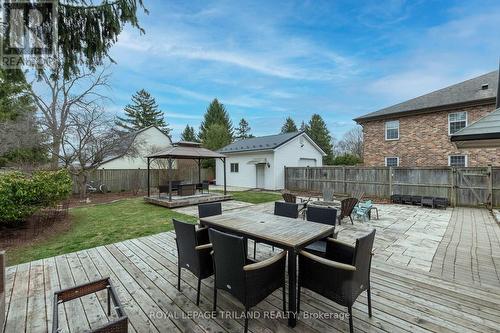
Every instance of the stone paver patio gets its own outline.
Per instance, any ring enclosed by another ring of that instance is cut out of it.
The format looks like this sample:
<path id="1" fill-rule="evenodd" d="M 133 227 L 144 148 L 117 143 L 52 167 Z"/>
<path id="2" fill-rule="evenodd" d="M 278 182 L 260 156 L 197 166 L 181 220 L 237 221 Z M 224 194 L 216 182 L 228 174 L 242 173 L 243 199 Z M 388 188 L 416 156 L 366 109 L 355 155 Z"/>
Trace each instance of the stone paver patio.
<path id="1" fill-rule="evenodd" d="M 346 218 L 338 228 L 338 239 L 351 242 L 366 233 L 374 227 L 377 231 L 374 247 L 374 263 L 387 263 L 444 277 L 450 280 L 455 280 L 468 283 L 474 282 L 482 285 L 500 287 L 500 227 L 486 209 L 463 208 L 433 209 L 406 205 L 378 204 L 379 220 L 375 219 L 375 213 L 372 220 L 363 222 L 354 218 L 354 225 Z M 273 213 L 274 202 L 255 205 L 236 201 L 228 201 L 222 203 L 224 211 L 236 209 L 258 211 Z M 190 215 L 197 216 L 197 206 L 180 208 L 175 210 Z"/>

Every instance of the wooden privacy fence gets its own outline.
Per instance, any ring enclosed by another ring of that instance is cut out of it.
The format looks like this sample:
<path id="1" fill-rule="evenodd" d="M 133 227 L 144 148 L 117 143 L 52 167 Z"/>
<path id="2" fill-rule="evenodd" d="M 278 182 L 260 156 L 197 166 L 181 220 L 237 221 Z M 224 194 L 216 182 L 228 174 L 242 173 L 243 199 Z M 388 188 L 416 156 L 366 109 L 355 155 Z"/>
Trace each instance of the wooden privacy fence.
<path id="1" fill-rule="evenodd" d="M 500 167 L 475 167 L 465 168 L 445 167 L 423 168 L 388 167 L 347 167 L 326 166 L 322 167 L 285 167 L 285 189 L 293 191 L 321 192 L 325 189 L 331 189 L 336 192 L 349 193 L 356 191 L 363 191 L 367 197 L 388 198 L 392 194 L 428 196 L 448 198 L 452 205 L 463 206 L 474 206 L 487 205 L 500 206 Z"/>
<path id="2" fill-rule="evenodd" d="M 110 192 L 115 192 L 142 190 L 147 190 L 147 169 L 100 169 L 91 173 L 88 180 L 97 182 L 99 184 L 105 184 Z M 188 182 L 198 182 L 198 169 L 191 167 L 184 167 L 172 170 L 173 175 L 172 179 L 176 180 L 180 180 Z M 150 183 L 152 190 L 160 184 L 165 184 L 168 180 L 168 170 L 151 169 L 150 172 Z M 214 179 L 214 172 L 210 169 L 201 169 L 201 180 Z M 79 190 L 76 176 L 73 179 L 73 193 L 78 194 Z"/>

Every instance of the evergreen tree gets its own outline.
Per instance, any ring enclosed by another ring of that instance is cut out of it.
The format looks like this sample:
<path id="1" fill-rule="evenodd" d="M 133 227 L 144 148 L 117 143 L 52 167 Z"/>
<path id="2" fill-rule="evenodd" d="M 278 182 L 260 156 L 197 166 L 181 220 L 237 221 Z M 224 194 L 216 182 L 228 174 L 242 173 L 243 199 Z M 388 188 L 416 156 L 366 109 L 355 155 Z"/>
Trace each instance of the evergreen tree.
<path id="1" fill-rule="evenodd" d="M 242 118 L 239 123 L 239 127 L 236 130 L 236 134 L 235 138 L 239 140 L 250 138 L 254 137 L 252 136 L 254 135 L 250 134 L 251 129 L 248 122 L 243 118 Z"/>
<path id="2" fill-rule="evenodd" d="M 6 70 L 0 69 L 0 167 L 7 165 L 14 165 L 19 166 L 23 164 L 33 165 L 47 160 L 47 148 L 44 144 L 46 139 L 40 130 L 36 115 L 36 108 L 35 103 L 27 91 L 29 86 L 22 71 L 17 69 Z"/>
<path id="3" fill-rule="evenodd" d="M 114 61 L 109 55 L 111 47 L 117 42 L 119 34 L 123 31 L 125 24 L 137 29 L 143 34 L 144 30 L 139 26 L 138 13 L 141 9 L 146 14 L 150 13 L 145 7 L 142 0 L 116 0 L 110 1 L 67 0 L 63 1 L 56 1 L 57 19 L 57 40 L 58 56 L 63 66 L 64 78 L 67 79 L 74 74 L 78 74 L 83 66 L 93 71 L 106 60 Z M 39 9 L 50 21 L 37 25 L 37 33 L 48 36 L 52 35 L 51 8 L 47 6 L 41 6 Z M 44 66 L 38 66 L 37 70 L 40 75 Z M 31 63 L 39 64 L 35 61 L 24 61 L 23 64 Z M 3 38 L 8 39 L 10 34 L 4 34 Z M 5 45 L 9 44 L 4 40 Z M 31 1 L 35 3 L 40 1 Z"/>
<path id="4" fill-rule="evenodd" d="M 20 70 L 16 69 L 8 70 L 0 69 L 0 121 L 5 120 L 13 120 L 20 115 L 26 112 L 30 112 L 34 113 L 36 109 L 34 102 L 27 92 L 29 85 L 26 80 L 24 73 Z"/>
<path id="5" fill-rule="evenodd" d="M 304 121 L 302 121 L 300 126 L 299 131 L 302 132 L 307 131 L 307 127 L 308 128 Z"/>
<path id="6" fill-rule="evenodd" d="M 151 126 L 156 126 L 169 136 L 170 132 L 170 129 L 164 119 L 163 112 L 159 110 L 158 105 L 155 100 L 146 90 L 142 89 L 134 94 L 132 97 L 132 104 L 128 104 L 124 109 L 125 117 L 117 117 L 116 125 L 128 132 L 135 131 Z"/>
<path id="7" fill-rule="evenodd" d="M 281 129 L 281 133 L 286 133 L 295 132 L 297 131 L 297 127 L 293 119 L 289 116 L 290 117 L 287 117 Z"/>
<path id="8" fill-rule="evenodd" d="M 204 143 L 206 140 L 208 130 L 212 124 L 219 124 L 223 126 L 227 132 L 223 137 L 229 137 L 231 142 L 233 138 L 233 127 L 227 111 L 224 105 L 215 98 L 210 104 L 207 109 L 204 115 L 204 118 L 200 126 L 199 135 L 200 141 Z"/>
<path id="9" fill-rule="evenodd" d="M 181 139 L 182 141 L 197 142 L 197 136 L 193 127 L 188 125 L 187 124 L 184 130 L 181 134 Z"/>
<path id="10" fill-rule="evenodd" d="M 327 128 L 326 124 L 320 115 L 316 114 L 313 114 L 306 128 L 306 132 L 311 138 L 327 155 L 323 159 L 323 163 L 328 165 L 333 163 L 333 155 L 332 138 Z"/>
<path id="11" fill-rule="evenodd" d="M 218 123 L 213 123 L 206 129 L 206 133 L 205 137 L 203 141 L 203 147 L 215 151 L 224 147 L 232 142 L 232 138 L 227 128 L 224 124 Z M 202 162 L 202 166 L 205 168 L 215 168 L 215 159 L 209 159 Z"/>

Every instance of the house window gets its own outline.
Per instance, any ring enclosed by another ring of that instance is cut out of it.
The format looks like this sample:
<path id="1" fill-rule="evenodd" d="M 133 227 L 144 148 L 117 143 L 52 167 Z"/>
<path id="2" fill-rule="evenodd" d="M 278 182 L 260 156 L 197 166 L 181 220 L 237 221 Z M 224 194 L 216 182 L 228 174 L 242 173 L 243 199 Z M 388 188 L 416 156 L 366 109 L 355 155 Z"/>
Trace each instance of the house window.
<path id="1" fill-rule="evenodd" d="M 386 157 L 385 160 L 385 166 L 390 167 L 395 167 L 399 166 L 399 157 Z"/>
<path id="2" fill-rule="evenodd" d="M 238 173 L 239 171 L 239 163 L 231 163 L 230 166 L 230 171 L 233 173 Z"/>
<path id="3" fill-rule="evenodd" d="M 448 165 L 452 167 L 466 167 L 468 163 L 467 159 L 467 155 L 450 155 L 448 158 Z"/>
<path id="4" fill-rule="evenodd" d="M 467 127 L 467 112 L 456 112 L 454 113 L 450 113 L 448 116 L 448 125 L 449 135 L 455 133 L 463 128 Z"/>
<path id="5" fill-rule="evenodd" d="M 385 123 L 385 139 L 388 140 L 398 140 L 399 138 L 399 121 L 397 120 L 395 121 L 389 121 Z"/>

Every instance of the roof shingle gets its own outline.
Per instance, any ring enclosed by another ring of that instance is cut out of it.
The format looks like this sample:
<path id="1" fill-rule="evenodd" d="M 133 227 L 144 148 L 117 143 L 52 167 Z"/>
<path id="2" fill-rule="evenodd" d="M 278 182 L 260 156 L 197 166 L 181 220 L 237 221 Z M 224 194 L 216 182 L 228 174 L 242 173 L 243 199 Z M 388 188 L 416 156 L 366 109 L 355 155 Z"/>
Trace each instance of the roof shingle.
<path id="1" fill-rule="evenodd" d="M 278 147 L 297 136 L 304 132 L 290 132 L 292 133 L 287 133 L 275 135 L 264 136 L 246 139 L 240 140 L 230 144 L 226 146 L 219 150 L 220 153 L 231 153 L 248 151 L 263 150 L 270 150 L 274 149 Z"/>
<path id="2" fill-rule="evenodd" d="M 409 100 L 353 119 L 358 122 L 362 122 L 376 118 L 389 117 L 393 115 L 404 113 L 415 113 L 434 108 L 457 104 L 477 101 L 490 99 L 494 99 L 497 95 L 498 79 L 499 72 L 497 70 L 444 88 Z M 484 85 L 488 87 L 485 89 Z"/>

